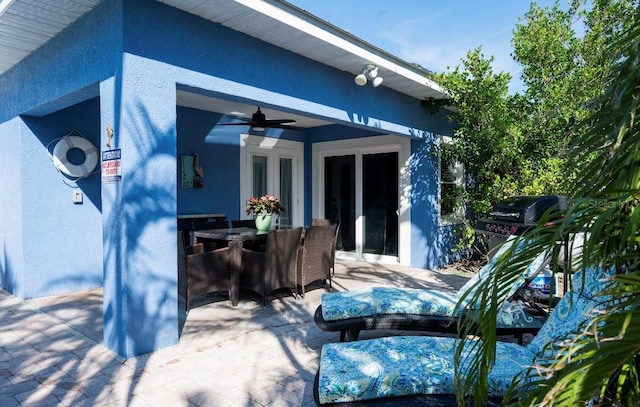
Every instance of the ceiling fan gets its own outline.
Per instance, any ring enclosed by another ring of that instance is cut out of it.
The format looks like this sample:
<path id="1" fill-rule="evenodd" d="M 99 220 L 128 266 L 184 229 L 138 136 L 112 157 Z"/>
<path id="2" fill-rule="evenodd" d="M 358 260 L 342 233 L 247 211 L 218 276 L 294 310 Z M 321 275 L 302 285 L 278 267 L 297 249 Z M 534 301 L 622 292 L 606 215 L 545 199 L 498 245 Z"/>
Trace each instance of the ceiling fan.
<path id="1" fill-rule="evenodd" d="M 302 128 L 289 125 L 291 123 L 295 123 L 296 121 L 292 119 L 267 119 L 264 113 L 260 109 L 258 106 L 258 110 L 253 114 L 251 118 L 243 117 L 238 117 L 236 118 L 243 121 L 240 123 L 224 123 L 219 125 L 242 126 L 246 126 L 247 124 L 251 126 L 253 130 L 261 131 L 267 128 L 296 129 L 300 129 Z"/>

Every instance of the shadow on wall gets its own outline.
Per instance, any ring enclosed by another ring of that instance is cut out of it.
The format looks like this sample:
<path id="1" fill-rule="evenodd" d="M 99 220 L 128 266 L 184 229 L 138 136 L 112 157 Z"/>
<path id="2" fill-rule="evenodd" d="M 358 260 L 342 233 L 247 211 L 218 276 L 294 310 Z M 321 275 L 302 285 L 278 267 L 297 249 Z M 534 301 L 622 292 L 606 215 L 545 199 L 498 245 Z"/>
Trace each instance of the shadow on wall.
<path id="1" fill-rule="evenodd" d="M 457 240 L 454 233 L 455 226 L 447 225 L 442 227 L 439 223 L 439 203 L 438 199 L 439 189 L 439 165 L 438 150 L 439 140 L 438 136 L 431 133 L 425 133 L 421 139 L 412 140 L 412 152 L 410 172 L 411 176 L 411 192 L 409 196 L 403 196 L 402 200 L 410 200 L 412 211 L 412 234 L 411 238 L 412 246 L 412 256 L 411 263 L 413 267 L 430 269 L 440 267 L 456 259 L 457 255 L 452 250 Z M 403 178 L 409 174 L 402 174 Z"/>
<path id="2" fill-rule="evenodd" d="M 92 98 L 66 108 L 40 116 L 22 116 L 25 127 L 21 131 L 21 147 L 27 152 L 22 159 L 24 164 L 21 174 L 22 218 L 17 221 L 22 232 L 22 240 L 16 246 L 25 253 L 38 253 L 37 257 L 25 254 L 23 262 L 15 272 L 16 283 L 25 285 L 14 287 L 21 297 L 30 298 L 57 294 L 102 286 L 102 233 L 100 168 L 98 164 L 92 174 L 76 182 L 63 176 L 55 167 L 50 155 L 59 139 L 68 134 L 81 135 L 99 150 L 100 130 L 100 113 L 99 98 Z M 86 156 L 76 148 L 70 148 L 66 157 L 73 164 L 81 164 Z M 75 203 L 72 197 L 78 193 L 82 198 L 82 203 Z M 81 275 L 80 281 L 73 278 Z M 83 282 L 88 285 L 77 285 Z"/>
<path id="3" fill-rule="evenodd" d="M 6 246 L 6 242 L 3 242 L 2 255 L 0 266 L 0 288 L 1 288 L 9 292 L 14 292 L 15 288 L 15 274 L 12 272 L 9 257 Z"/>
<path id="4" fill-rule="evenodd" d="M 50 145 L 51 151 L 55 145 L 53 141 L 75 130 L 90 141 L 100 152 L 100 114 L 99 97 L 91 99 L 41 117 L 23 116 L 23 120 L 45 148 Z M 100 168 L 99 163 L 90 177 L 78 180 L 75 184 L 84 193 L 84 198 L 88 200 L 101 212 L 100 179 Z M 68 157 L 72 163 L 82 162 L 84 155 L 75 149 L 70 149 Z M 49 164 L 53 167 L 53 162 Z"/>
<path id="5" fill-rule="evenodd" d="M 123 182 L 103 186 L 105 222 L 110 227 L 104 231 L 105 282 L 104 305 L 105 343 L 122 355 L 140 355 L 177 342 L 178 334 L 178 315 L 185 312 L 178 303 L 176 221 L 177 166 L 176 161 L 176 130 L 174 126 L 162 129 L 154 126 L 152 117 L 144 106 L 131 106 L 123 129 L 114 129 L 117 134 L 127 134 L 131 139 L 126 142 L 126 150 L 136 150 L 123 152 Z M 126 239 L 122 239 L 122 233 L 126 233 Z"/>

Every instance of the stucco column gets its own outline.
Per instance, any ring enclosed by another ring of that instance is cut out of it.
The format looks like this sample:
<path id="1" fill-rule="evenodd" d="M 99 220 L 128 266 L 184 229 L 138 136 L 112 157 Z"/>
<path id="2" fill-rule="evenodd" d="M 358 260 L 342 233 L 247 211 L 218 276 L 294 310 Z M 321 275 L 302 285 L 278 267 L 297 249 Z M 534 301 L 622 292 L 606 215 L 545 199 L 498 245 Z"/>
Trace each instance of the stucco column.
<path id="1" fill-rule="evenodd" d="M 176 239 L 176 127 L 175 84 L 162 78 L 162 69 L 147 61 L 124 54 L 122 75 L 105 81 L 101 85 L 102 166 L 102 197 L 104 241 L 104 339 L 106 346 L 123 356 L 130 357 L 146 353 L 175 344 L 178 340 L 178 323 Z M 107 126 L 112 130 L 111 147 L 104 147 L 109 140 Z"/>

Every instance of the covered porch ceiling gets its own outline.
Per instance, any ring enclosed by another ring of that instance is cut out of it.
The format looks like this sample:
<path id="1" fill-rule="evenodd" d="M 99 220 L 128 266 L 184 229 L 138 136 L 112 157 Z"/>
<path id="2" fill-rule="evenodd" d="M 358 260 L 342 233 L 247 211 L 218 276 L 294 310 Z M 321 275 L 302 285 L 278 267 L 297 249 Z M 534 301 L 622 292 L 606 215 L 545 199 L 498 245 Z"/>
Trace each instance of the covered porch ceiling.
<path id="1" fill-rule="evenodd" d="M 207 111 L 218 113 L 230 116 L 238 116 L 250 118 L 256 111 L 258 107 L 265 115 L 267 119 L 291 119 L 296 121 L 292 125 L 296 127 L 305 128 L 317 127 L 332 124 L 332 122 L 298 114 L 279 110 L 267 107 L 221 99 L 206 96 L 182 90 L 177 90 L 177 105 Z"/>

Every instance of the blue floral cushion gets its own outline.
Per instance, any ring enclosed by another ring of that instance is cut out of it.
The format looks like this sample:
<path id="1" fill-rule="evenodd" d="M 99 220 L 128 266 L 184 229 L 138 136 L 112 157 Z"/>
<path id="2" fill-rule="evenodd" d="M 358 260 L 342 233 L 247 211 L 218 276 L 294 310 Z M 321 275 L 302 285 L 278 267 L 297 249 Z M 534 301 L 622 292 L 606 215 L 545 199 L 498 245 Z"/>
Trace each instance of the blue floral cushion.
<path id="1" fill-rule="evenodd" d="M 397 337 L 381 338 L 356 342 L 327 344 L 323 346 L 320 364 L 318 393 L 321 404 L 417 394 L 453 394 L 454 364 L 453 360 L 457 339 L 449 337 L 401 336 Z M 506 392 L 514 376 L 531 364 L 534 355 L 526 348 L 512 343 L 498 343 L 497 361 L 488 378 L 491 396 L 500 396 Z"/>
<path id="2" fill-rule="evenodd" d="M 323 318 L 328 321 L 348 319 L 348 318 L 398 313 L 409 314 L 452 316 L 458 298 L 455 293 L 435 290 L 415 289 L 391 287 L 374 287 L 365 289 L 348 291 L 337 293 L 323 293 L 322 298 L 322 308 Z"/>
<path id="3" fill-rule="evenodd" d="M 541 329 L 528 346 L 531 351 L 541 356 L 551 356 L 558 347 L 560 341 L 564 341 L 571 338 L 569 333 L 577 331 L 579 327 L 589 322 L 598 312 L 607 298 L 599 295 L 602 291 L 606 289 L 613 271 L 605 271 L 601 268 L 591 267 L 575 273 L 572 278 L 572 290 L 566 293 L 558 303 Z"/>
<path id="4" fill-rule="evenodd" d="M 600 293 L 607 289 L 608 285 L 611 284 L 611 278 L 615 273 L 614 269 L 606 270 L 600 267 L 589 267 L 585 269 L 581 269 L 573 274 L 571 281 L 571 291 L 578 293 L 585 298 L 594 298 L 598 297 Z"/>
<path id="5" fill-rule="evenodd" d="M 538 333 L 528 346 L 529 350 L 539 356 L 549 357 L 556 351 L 560 342 L 570 339 L 570 333 L 576 331 L 580 326 L 585 324 L 594 317 L 598 303 L 592 299 L 584 298 L 577 294 L 570 291 L 560 300 Z"/>
<path id="6" fill-rule="evenodd" d="M 364 317 L 389 314 L 410 314 L 448 316 L 454 316 L 454 310 L 463 293 L 469 289 L 475 289 L 480 281 L 486 279 L 491 270 L 507 248 L 513 243 L 513 239 L 509 239 L 501 247 L 491 261 L 480 270 L 456 292 L 450 292 L 431 289 L 417 289 L 390 287 L 375 287 L 336 293 L 322 293 L 322 313 L 325 321 L 341 320 L 358 317 Z M 527 268 L 526 272 L 521 274 L 509 293 L 507 298 L 514 294 L 517 289 L 524 284 L 525 280 L 538 270 L 544 261 L 546 254 L 540 254 Z M 468 302 L 462 306 L 468 307 Z"/>

